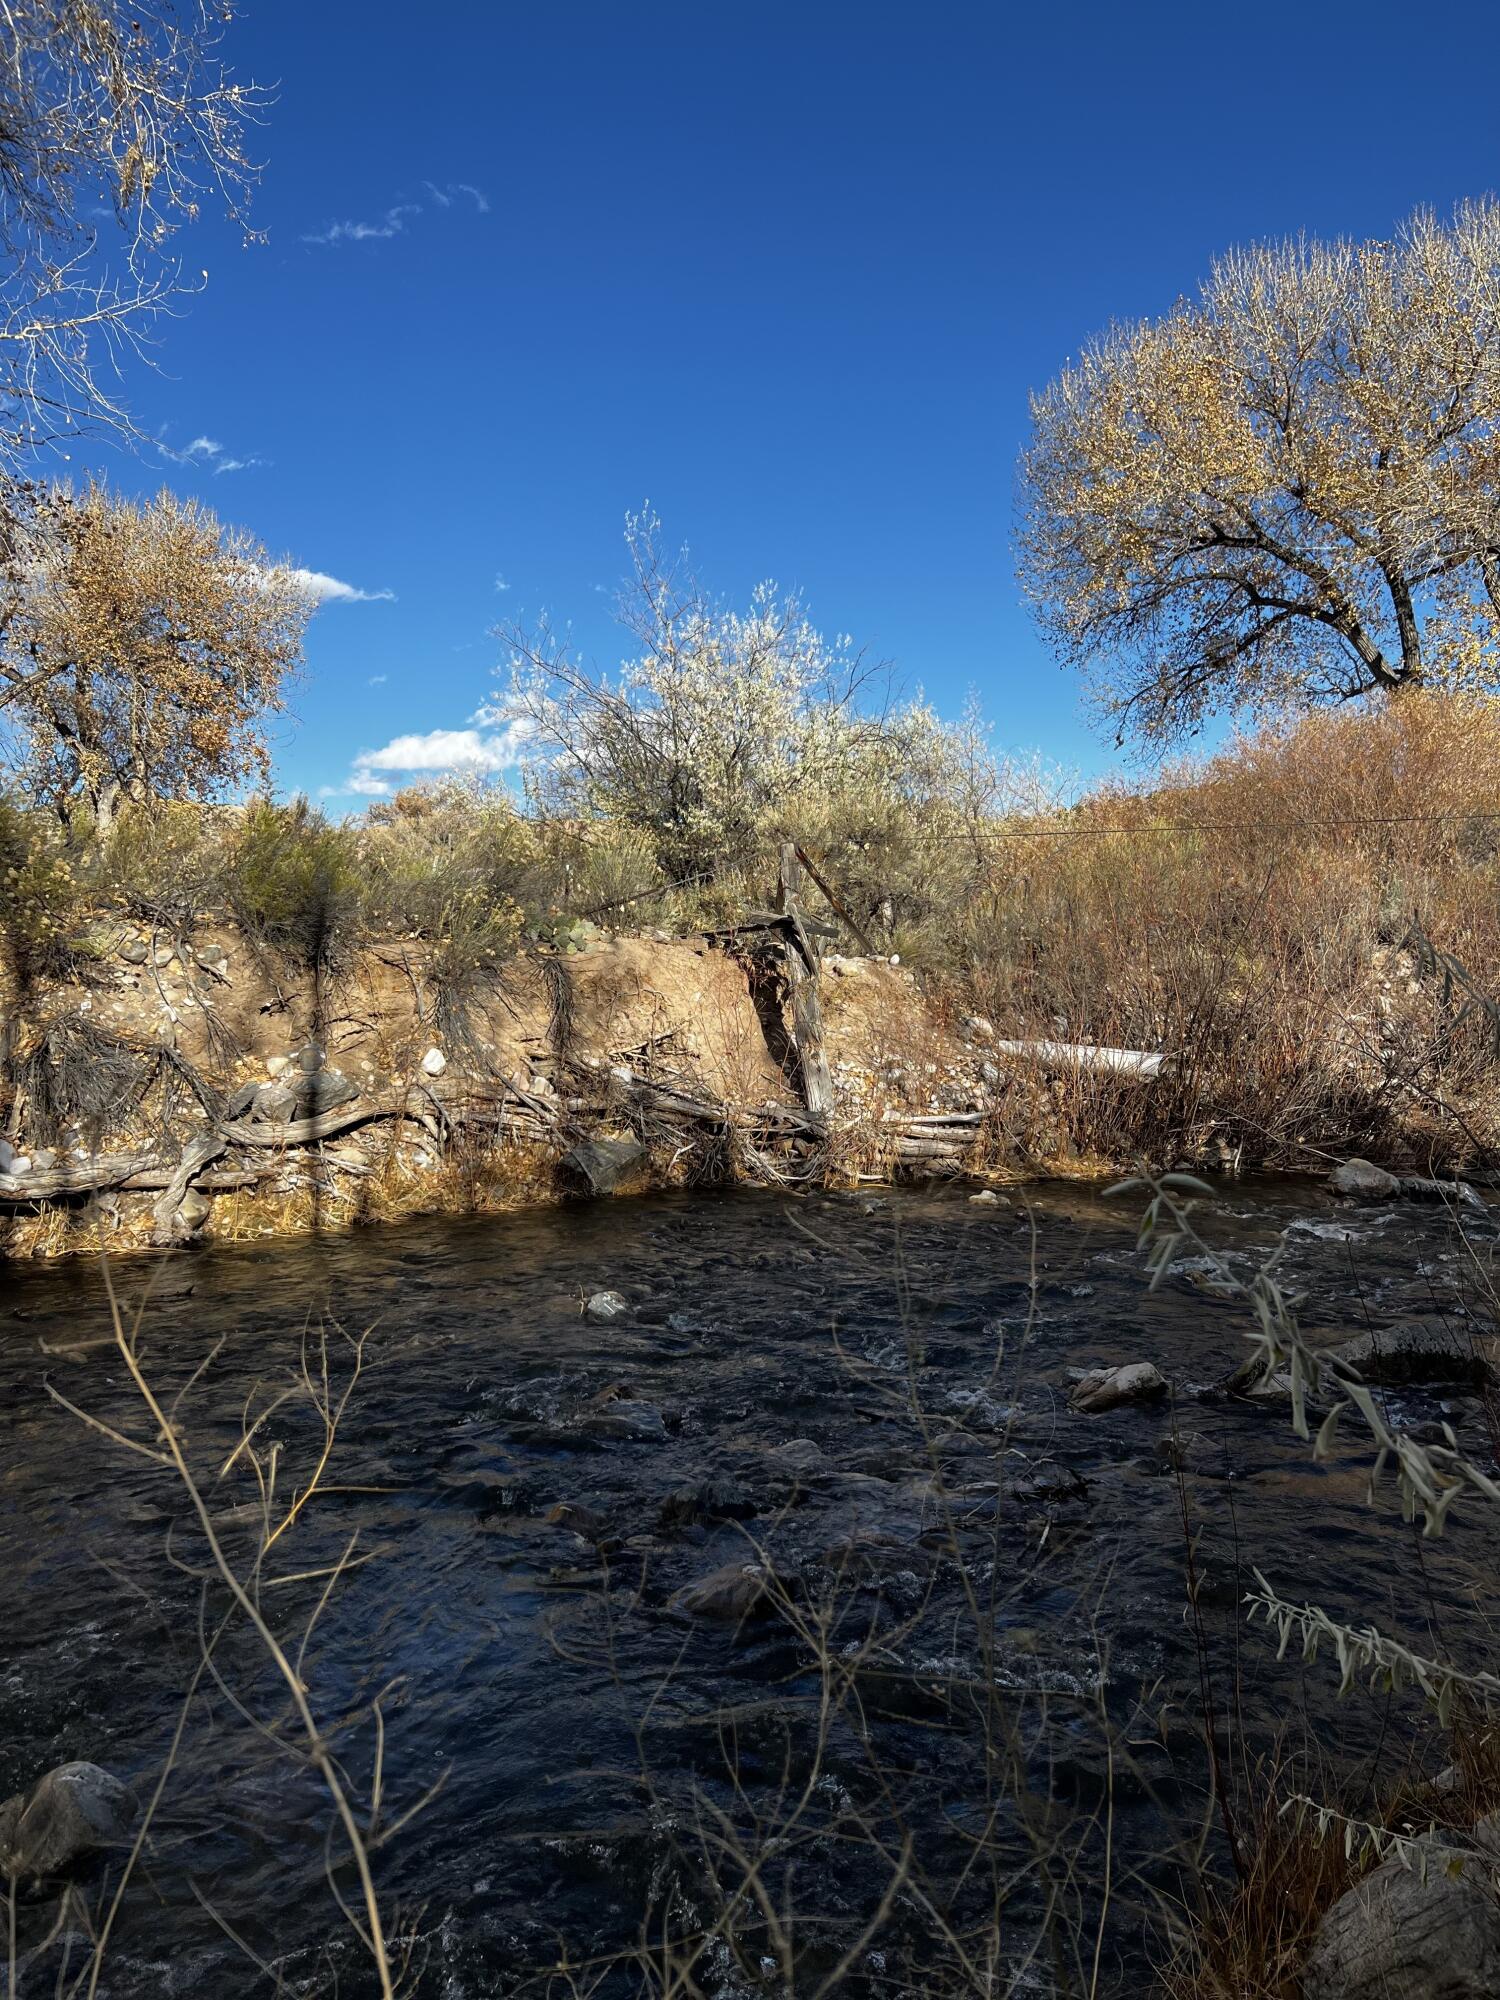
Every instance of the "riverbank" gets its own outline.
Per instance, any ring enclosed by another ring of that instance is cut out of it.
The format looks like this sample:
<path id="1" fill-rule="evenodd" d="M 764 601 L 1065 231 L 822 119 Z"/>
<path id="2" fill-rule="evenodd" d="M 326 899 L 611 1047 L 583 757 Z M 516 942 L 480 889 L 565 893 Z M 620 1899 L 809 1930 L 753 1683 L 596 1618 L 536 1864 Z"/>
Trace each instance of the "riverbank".
<path id="1" fill-rule="evenodd" d="M 958 1012 L 953 988 L 882 959 L 815 953 L 819 1067 L 829 1099 L 812 1110 L 780 953 L 763 935 L 626 935 L 575 924 L 565 946 L 520 951 L 469 984 L 458 1007 L 443 993 L 422 940 L 395 940 L 354 953 L 337 973 L 301 977 L 225 924 L 174 937 L 123 919 L 99 918 L 90 959 L 12 1018 L 16 1090 L 0 1163 L 0 1230 L 11 1257 L 54 1256 L 108 1242 L 114 1250 L 327 1231 L 417 1214 L 486 1213 L 581 1196 L 730 1182 L 851 1188 L 958 1175 L 989 1185 L 1042 1177 L 1100 1178 L 1133 1164 L 1144 1139 L 1160 1163 L 1242 1172 L 1267 1165 L 1325 1171 L 1338 1157 L 1329 1126 L 1291 1146 L 1260 1133 L 1237 1101 L 1241 1079 L 1211 1076 L 1177 1056 L 1146 1065 L 1060 1042 L 1017 1043 L 986 1017 Z M 1387 1115 L 1382 1126 L 1351 1118 L 1344 1143 L 1399 1171 L 1483 1171 L 1486 1161 L 1427 1121 Z M 1419 994 L 1414 963 L 1383 974 Z"/>
<path id="2" fill-rule="evenodd" d="M 1500 724 L 1490 704 L 1416 696 L 1379 714 L 1318 717 L 1238 743 L 1207 764 L 1139 791 L 1107 785 L 1064 807 L 1032 798 L 938 825 L 914 810 L 825 822 L 798 841 L 761 836 L 674 877 L 629 825 L 531 819 L 509 797 L 450 789 L 400 795 L 358 821 L 333 826 L 303 805 L 141 807 L 103 842 L 41 814 L 0 807 L 0 1231 L 12 1256 L 47 1255 L 97 1240 L 100 1215 L 116 1247 L 340 1228 L 415 1213 L 484 1212 L 591 1191 L 729 1181 L 858 1187 L 929 1173 L 1006 1180 L 1190 1163 L 1206 1170 L 1320 1172 L 1353 1155 L 1403 1173 L 1489 1180 L 1500 1157 Z M 1078 1054 L 1092 1048 L 1161 1054 L 1159 1065 Z"/>

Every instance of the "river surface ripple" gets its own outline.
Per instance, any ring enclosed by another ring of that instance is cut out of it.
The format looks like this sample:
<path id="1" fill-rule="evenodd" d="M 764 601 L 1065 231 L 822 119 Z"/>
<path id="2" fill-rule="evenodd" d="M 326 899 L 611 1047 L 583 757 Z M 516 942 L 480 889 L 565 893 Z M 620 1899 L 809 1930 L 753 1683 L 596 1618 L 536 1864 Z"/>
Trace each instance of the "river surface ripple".
<path id="1" fill-rule="evenodd" d="M 144 1322 L 145 1363 L 164 1400 L 223 1342 L 178 1413 L 195 1466 L 216 1469 L 298 1360 L 309 1324 L 372 1330 L 326 1490 L 273 1550 L 268 1579 L 371 1553 L 336 1589 L 308 1647 L 304 1673 L 325 1723 L 385 1692 L 384 1826 L 440 1779 L 442 1787 L 374 1861 L 419 1996 L 660 1990 L 631 1952 L 676 1936 L 696 1994 L 781 1994 L 790 1950 L 801 1995 L 846 1961 L 849 1994 L 981 1992 L 992 1945 L 998 1991 L 1087 1992 L 1102 1910 L 1099 1994 L 1140 1992 L 1155 1896 L 1181 1887 L 1180 1845 L 1206 1817 L 1197 1648 L 1185 1615 L 1182 1501 L 1158 1454 L 1172 1428 L 1195 1434 L 1186 1481 L 1208 1655 L 1232 1751 L 1261 1752 L 1282 1732 L 1347 1771 L 1373 1745 L 1413 1742 L 1421 1711 L 1364 1697 L 1337 1706 L 1327 1663 L 1282 1662 L 1238 1607 L 1253 1562 L 1284 1592 L 1477 1661 L 1494 1607 L 1496 1525 L 1475 1513 L 1420 1547 L 1389 1496 L 1371 1512 L 1357 1431 L 1319 1467 L 1279 1412 L 1200 1395 L 1246 1353 L 1247 1317 L 1192 1260 L 1148 1293 L 1132 1199 L 1045 1185 L 990 1207 L 952 1189 L 793 1201 L 752 1193 L 669 1195 L 486 1219 L 426 1221 L 315 1242 L 233 1246 L 163 1260 Z M 45 1389 L 148 1442 L 91 1266 L 0 1267 L 0 1798 L 67 1758 L 98 1760 L 149 1793 L 198 1659 L 200 1544 L 172 1474 L 79 1423 Z M 105 2000 L 272 1992 L 254 1952 L 296 1992 L 376 1990 L 329 1892 L 326 1795 L 269 1737 L 285 1710 L 248 1633 L 234 1627 L 215 1650 L 98 1985 Z M 1317 1340 L 1468 1297 L 1491 1231 L 1467 1249 L 1437 1208 L 1348 1209 L 1308 1183 L 1226 1184 L 1203 1223 L 1241 1271 L 1291 1227 L 1284 1273 Z M 1173 1381 L 1173 1403 L 1085 1418 L 1067 1409 L 1070 1369 L 1149 1358 Z M 675 1594 L 729 1563 L 778 1579 L 742 1622 L 694 1614 Z M 1450 1418 L 1473 1454 L 1491 1449 L 1477 1401 L 1412 1390 L 1388 1400 L 1397 1422 Z M 52 1993 L 63 1940 L 28 1962 L 56 1904 L 21 1900 L 21 1995 Z M 249 1533 L 253 1494 L 243 1459 L 212 1492 L 232 1549 Z M 375 1736 L 367 1713 L 334 1743 L 368 1811 Z M 278 1628 L 295 1634 L 324 1587 L 315 1579 L 266 1592 Z M 749 1883 L 739 1951 L 691 1943 Z M 288 1405 L 259 1435 L 301 1465 L 309 1439 Z M 627 1317 L 593 1325 L 579 1302 L 604 1287 L 625 1294 Z M 132 1299 L 152 1268 L 135 1260 L 116 1273 Z M 97 1905 L 114 1876 L 99 1863 L 81 1885 Z"/>

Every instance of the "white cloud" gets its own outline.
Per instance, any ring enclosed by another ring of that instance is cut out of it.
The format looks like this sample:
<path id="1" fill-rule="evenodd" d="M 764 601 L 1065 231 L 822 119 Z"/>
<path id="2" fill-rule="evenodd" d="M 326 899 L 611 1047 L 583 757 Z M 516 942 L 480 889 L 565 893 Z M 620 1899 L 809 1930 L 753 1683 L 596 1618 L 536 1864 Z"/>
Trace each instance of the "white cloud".
<path id="1" fill-rule="evenodd" d="M 368 678 L 367 685 L 371 687 L 375 687 L 386 684 L 388 677 L 386 674 L 378 674 Z"/>
<path id="2" fill-rule="evenodd" d="M 404 201 L 393 204 L 374 220 L 344 220 L 331 223 L 323 230 L 304 233 L 300 240 L 310 245 L 331 246 L 349 242 L 387 240 L 406 233 L 409 219 L 421 215 L 429 205 L 445 210 L 451 208 L 456 195 L 468 196 L 478 214 L 487 214 L 490 209 L 489 199 L 481 189 L 469 183 L 448 183 L 441 186 L 425 179 L 421 185 L 427 190 L 430 202 Z"/>
<path id="3" fill-rule="evenodd" d="M 310 244 L 330 245 L 348 241 L 387 240 L 405 232 L 407 218 L 422 213 L 421 203 L 399 203 L 388 208 L 380 219 L 373 222 L 348 220 L 332 223 L 325 231 L 304 234 L 300 240 Z"/>
<path id="4" fill-rule="evenodd" d="M 511 589 L 511 585 L 502 573 L 496 573 L 494 580 L 494 588 L 497 593 L 506 593 Z"/>
<path id="5" fill-rule="evenodd" d="M 513 721 L 500 730 L 486 734 L 477 729 L 439 729 L 397 736 L 384 746 L 357 754 L 343 789 L 363 796 L 384 796 L 396 788 L 393 780 L 449 773 L 488 775 L 515 768 L 523 759 L 526 727 Z"/>
<path id="6" fill-rule="evenodd" d="M 228 454 L 222 443 L 206 434 L 200 434 L 182 449 L 175 449 L 162 438 L 156 440 L 159 451 L 174 462 L 209 469 L 217 476 L 267 465 L 271 462 L 255 454 L 240 457 Z"/>
<path id="7" fill-rule="evenodd" d="M 359 588 L 325 573 L 299 567 L 284 572 L 313 603 L 394 601 L 396 594 L 388 588 L 370 591 Z"/>

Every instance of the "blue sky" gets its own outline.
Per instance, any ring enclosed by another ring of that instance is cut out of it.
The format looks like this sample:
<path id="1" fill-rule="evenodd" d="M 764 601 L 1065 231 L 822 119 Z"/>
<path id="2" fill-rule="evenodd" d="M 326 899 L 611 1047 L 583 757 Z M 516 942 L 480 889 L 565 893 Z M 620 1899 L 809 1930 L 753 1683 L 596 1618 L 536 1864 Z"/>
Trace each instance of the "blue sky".
<path id="1" fill-rule="evenodd" d="M 157 373 L 131 373 L 135 414 L 187 459 L 102 461 L 118 486 L 194 491 L 294 561 L 367 595 L 325 603 L 310 630 L 307 675 L 278 734 L 278 779 L 352 808 L 351 772 L 398 780 L 393 741 L 464 729 L 496 681 L 495 619 L 551 612 L 598 661 L 620 656 L 608 603 L 624 567 L 622 516 L 648 499 L 714 589 L 739 600 L 764 576 L 801 590 L 816 624 L 849 633 L 951 712 L 976 688 L 1003 744 L 1096 772 L 1117 761 L 1033 632 L 1013 581 L 1010 529 L 1028 395 L 1110 320 L 1162 312 L 1228 243 L 1294 231 L 1383 235 L 1408 211 L 1500 188 L 1500 9 L 1460 0 L 1441 14 L 1441 60 L 1418 59 L 1412 9 L 1382 4 L 984 6 L 576 0 L 418 10 L 380 0 L 251 0 L 230 41 L 239 74 L 279 86 L 258 148 L 268 164 L 255 209 L 262 247 L 209 220 L 182 242 L 209 282 L 162 331 Z"/>

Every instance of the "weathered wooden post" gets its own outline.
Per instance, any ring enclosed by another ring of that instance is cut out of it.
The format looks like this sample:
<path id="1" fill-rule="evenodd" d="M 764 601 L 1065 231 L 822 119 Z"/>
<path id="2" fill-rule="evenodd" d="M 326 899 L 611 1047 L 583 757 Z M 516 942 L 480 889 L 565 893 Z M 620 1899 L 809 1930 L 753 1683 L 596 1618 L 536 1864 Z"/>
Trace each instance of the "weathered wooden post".
<path id="1" fill-rule="evenodd" d="M 826 1131 L 834 1109 L 833 1081 L 823 1046 L 821 1015 L 817 983 L 818 949 L 803 921 L 798 901 L 804 873 L 795 842 L 784 841 L 781 848 L 779 876 L 775 907 L 786 919 L 785 957 L 791 1016 L 791 1035 L 800 1073 L 804 1099 L 811 1118 Z"/>

